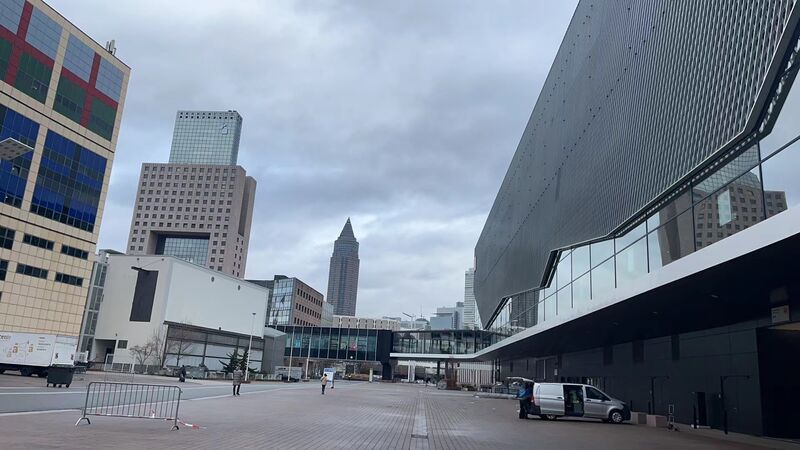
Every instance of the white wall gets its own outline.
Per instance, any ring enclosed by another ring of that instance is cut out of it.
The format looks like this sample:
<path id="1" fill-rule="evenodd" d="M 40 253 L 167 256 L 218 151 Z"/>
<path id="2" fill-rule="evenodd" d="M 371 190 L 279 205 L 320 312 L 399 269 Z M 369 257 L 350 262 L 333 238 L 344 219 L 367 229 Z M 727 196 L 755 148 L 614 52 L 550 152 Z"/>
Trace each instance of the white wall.
<path id="1" fill-rule="evenodd" d="M 251 283 L 171 257 L 150 256 L 110 255 L 103 302 L 100 307 L 95 340 L 128 340 L 128 348 L 146 343 L 152 333 L 162 327 L 164 320 L 244 334 L 250 334 L 252 329 L 258 333 L 263 330 L 269 290 Z M 152 314 L 150 322 L 133 322 L 129 321 L 138 272 L 132 266 L 159 272 Z M 115 362 L 131 362 L 130 353 L 126 350 L 116 350 Z M 253 322 L 253 312 L 257 313 Z"/>
<path id="2" fill-rule="evenodd" d="M 174 322 L 187 323 L 192 325 L 246 334 L 262 330 L 264 325 L 269 290 L 251 283 L 198 267 L 182 261 L 175 261 L 172 266 L 172 273 L 169 289 L 165 320 Z M 256 313 L 254 324 L 252 313 Z"/>

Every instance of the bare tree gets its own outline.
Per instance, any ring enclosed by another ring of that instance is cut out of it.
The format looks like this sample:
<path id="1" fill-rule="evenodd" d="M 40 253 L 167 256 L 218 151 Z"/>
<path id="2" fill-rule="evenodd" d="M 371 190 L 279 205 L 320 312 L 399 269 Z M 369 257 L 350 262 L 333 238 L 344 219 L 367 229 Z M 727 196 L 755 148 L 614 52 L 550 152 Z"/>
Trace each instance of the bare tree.
<path id="1" fill-rule="evenodd" d="M 130 348 L 129 351 L 134 359 L 135 363 L 141 366 L 145 366 L 153 355 L 155 349 L 149 342 L 143 345 L 137 345 Z"/>
<path id="2" fill-rule="evenodd" d="M 166 344 L 167 326 L 161 326 L 158 330 L 154 330 L 147 343 L 149 345 L 153 348 L 154 356 L 157 360 L 160 368 L 165 367 L 167 352 Z"/>

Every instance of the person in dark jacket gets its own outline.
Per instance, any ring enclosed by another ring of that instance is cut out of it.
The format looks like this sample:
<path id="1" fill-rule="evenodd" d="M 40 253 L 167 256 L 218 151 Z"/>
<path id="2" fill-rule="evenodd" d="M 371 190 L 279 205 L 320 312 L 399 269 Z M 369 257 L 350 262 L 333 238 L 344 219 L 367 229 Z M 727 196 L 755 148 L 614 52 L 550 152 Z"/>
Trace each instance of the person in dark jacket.
<path id="1" fill-rule="evenodd" d="M 528 416 L 530 410 L 533 393 L 533 383 L 527 382 L 520 388 L 516 398 L 519 400 L 520 407 L 519 412 L 519 419 L 527 419 L 527 414 Z"/>
<path id="2" fill-rule="evenodd" d="M 179 373 L 179 381 L 181 382 L 185 382 L 187 372 L 185 366 L 186 365 L 182 365 L 180 370 Z"/>
<path id="3" fill-rule="evenodd" d="M 240 395 L 240 389 L 243 379 L 243 371 L 239 369 L 233 370 L 233 395 L 236 396 Z"/>

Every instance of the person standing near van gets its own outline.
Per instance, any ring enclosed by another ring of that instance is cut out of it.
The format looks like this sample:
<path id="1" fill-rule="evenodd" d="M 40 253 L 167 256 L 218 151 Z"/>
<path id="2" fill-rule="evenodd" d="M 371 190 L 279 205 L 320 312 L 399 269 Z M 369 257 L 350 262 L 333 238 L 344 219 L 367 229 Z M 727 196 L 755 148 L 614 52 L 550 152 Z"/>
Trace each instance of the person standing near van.
<path id="1" fill-rule="evenodd" d="M 243 378 L 243 374 L 242 370 L 238 369 L 237 369 L 233 371 L 233 395 L 235 396 L 240 395 L 240 388 Z"/>
<path id="2" fill-rule="evenodd" d="M 519 408 L 519 419 L 527 419 L 528 414 L 530 410 L 531 403 L 533 392 L 533 383 L 527 382 L 522 386 L 521 386 L 517 396 L 520 405 Z"/>

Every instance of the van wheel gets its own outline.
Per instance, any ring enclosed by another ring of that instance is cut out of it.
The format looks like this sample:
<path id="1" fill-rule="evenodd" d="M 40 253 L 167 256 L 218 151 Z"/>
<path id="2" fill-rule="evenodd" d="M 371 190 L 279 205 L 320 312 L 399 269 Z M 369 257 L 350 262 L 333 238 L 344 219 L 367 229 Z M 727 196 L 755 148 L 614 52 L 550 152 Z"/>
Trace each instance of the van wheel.
<path id="1" fill-rule="evenodd" d="M 618 410 L 612 410 L 609 414 L 609 418 L 608 420 L 612 423 L 616 424 L 620 424 L 624 421 L 623 417 L 622 412 Z"/>

